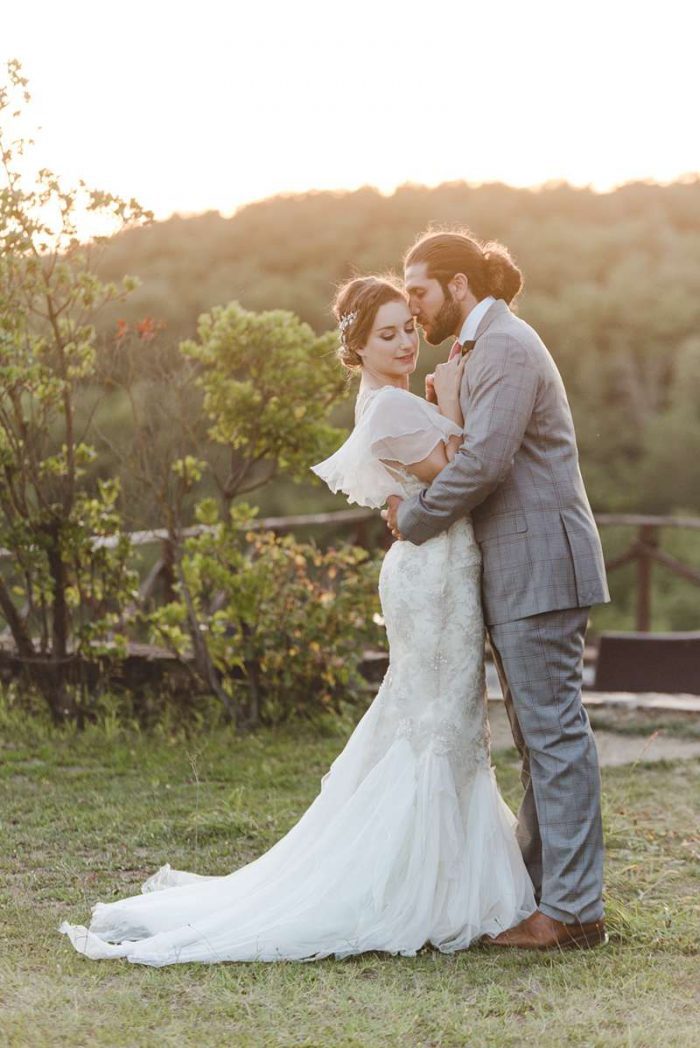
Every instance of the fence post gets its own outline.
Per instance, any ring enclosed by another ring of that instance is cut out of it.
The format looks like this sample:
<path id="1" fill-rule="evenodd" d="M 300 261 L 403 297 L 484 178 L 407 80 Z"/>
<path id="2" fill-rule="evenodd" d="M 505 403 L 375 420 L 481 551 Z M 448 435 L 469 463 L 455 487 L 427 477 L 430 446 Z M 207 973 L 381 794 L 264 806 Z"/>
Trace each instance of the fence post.
<path id="1" fill-rule="evenodd" d="M 176 599 L 175 586 L 176 577 L 175 574 L 175 551 L 173 543 L 169 538 L 165 538 L 162 544 L 162 566 L 160 574 L 164 585 L 164 598 L 166 602 L 172 602 Z"/>
<path id="2" fill-rule="evenodd" d="M 658 528 L 653 525 L 643 525 L 639 528 L 638 539 L 637 570 L 637 592 L 636 631 L 641 632 L 651 632 L 651 578 L 652 556 L 648 555 L 649 546 L 654 549 L 658 546 Z"/>

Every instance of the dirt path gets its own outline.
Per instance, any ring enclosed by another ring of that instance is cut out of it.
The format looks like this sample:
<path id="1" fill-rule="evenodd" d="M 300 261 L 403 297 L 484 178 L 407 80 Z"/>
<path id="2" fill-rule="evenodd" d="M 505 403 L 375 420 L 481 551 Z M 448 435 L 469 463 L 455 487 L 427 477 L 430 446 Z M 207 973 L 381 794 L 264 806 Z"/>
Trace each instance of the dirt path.
<path id="1" fill-rule="evenodd" d="M 596 730 L 595 733 L 601 765 L 608 766 L 630 764 L 640 761 L 653 761 L 682 759 L 700 757 L 700 740 L 679 738 L 673 735 L 650 731 L 648 735 L 619 734 L 613 731 Z M 492 747 L 494 751 L 508 748 L 514 746 L 507 716 L 504 705 L 500 702 L 490 701 L 489 706 L 489 716 L 492 734 Z"/>

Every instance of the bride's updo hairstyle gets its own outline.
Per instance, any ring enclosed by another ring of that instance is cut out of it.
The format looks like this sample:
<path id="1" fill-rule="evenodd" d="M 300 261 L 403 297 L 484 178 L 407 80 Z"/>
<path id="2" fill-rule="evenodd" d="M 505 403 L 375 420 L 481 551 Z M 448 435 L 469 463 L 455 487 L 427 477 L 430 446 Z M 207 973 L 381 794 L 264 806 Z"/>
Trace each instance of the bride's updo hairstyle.
<path id="1" fill-rule="evenodd" d="M 338 356 L 343 366 L 351 371 L 362 367 L 362 360 L 357 351 L 365 346 L 379 310 L 382 305 L 392 301 L 406 301 L 406 295 L 398 284 L 387 278 L 369 276 L 353 278 L 338 289 L 333 308 L 333 312 L 338 324 L 340 335 L 340 345 L 338 349 Z"/>
<path id="2" fill-rule="evenodd" d="M 523 287 L 523 275 L 513 261 L 507 249 L 498 242 L 481 243 L 466 230 L 459 231 L 427 233 L 420 237 L 407 254 L 404 261 L 405 266 L 423 263 L 427 265 L 427 277 L 440 281 L 443 291 L 447 292 L 447 285 L 457 273 L 462 273 L 468 278 L 471 291 L 479 301 L 490 294 L 510 304 Z"/>

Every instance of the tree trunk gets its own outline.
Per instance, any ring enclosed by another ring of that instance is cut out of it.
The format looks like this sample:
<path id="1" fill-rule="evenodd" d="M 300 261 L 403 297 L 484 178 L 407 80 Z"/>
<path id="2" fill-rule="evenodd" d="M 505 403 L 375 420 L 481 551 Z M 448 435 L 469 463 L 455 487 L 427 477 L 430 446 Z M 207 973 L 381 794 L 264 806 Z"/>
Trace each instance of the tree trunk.
<path id="1" fill-rule="evenodd" d="M 0 608 L 6 619 L 19 654 L 25 658 L 31 658 L 34 654 L 34 647 L 24 622 L 18 612 L 3 580 L 0 577 Z"/>
<path id="2" fill-rule="evenodd" d="M 176 555 L 175 562 L 182 595 L 187 613 L 188 624 L 193 650 L 195 665 L 202 679 L 221 702 L 224 707 L 227 721 L 235 721 L 235 712 L 229 697 L 221 686 L 205 640 L 202 634 L 193 601 L 182 570 L 179 559 Z"/>
<path id="3" fill-rule="evenodd" d="M 75 699 L 67 685 L 69 622 L 69 614 L 66 599 L 66 588 L 68 583 L 66 566 L 61 554 L 60 545 L 60 523 L 54 520 L 47 529 L 50 540 L 47 555 L 52 584 L 52 648 L 50 660 L 51 670 L 47 677 L 47 687 L 45 692 L 49 701 L 54 719 L 58 723 L 75 718 L 76 708 Z"/>
<path id="4" fill-rule="evenodd" d="M 246 623 L 242 623 L 242 628 L 244 639 L 245 658 L 244 663 L 247 684 L 250 698 L 244 721 L 240 726 L 243 731 L 254 730 L 260 725 L 261 705 L 261 694 L 258 663 L 251 649 L 250 639 L 252 631 Z"/>

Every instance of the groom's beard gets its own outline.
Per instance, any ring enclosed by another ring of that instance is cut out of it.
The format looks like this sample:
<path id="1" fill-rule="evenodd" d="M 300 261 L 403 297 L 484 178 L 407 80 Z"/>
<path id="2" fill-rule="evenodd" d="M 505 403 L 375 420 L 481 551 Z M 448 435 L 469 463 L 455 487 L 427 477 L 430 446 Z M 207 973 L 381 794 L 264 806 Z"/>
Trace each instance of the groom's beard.
<path id="1" fill-rule="evenodd" d="M 445 300 L 432 321 L 428 331 L 424 331 L 424 336 L 427 342 L 431 345 L 437 346 L 449 337 L 455 337 L 459 329 L 461 317 L 459 308 L 448 289 L 445 293 Z"/>

